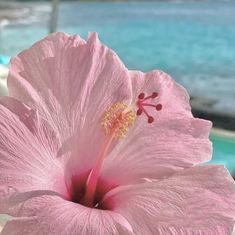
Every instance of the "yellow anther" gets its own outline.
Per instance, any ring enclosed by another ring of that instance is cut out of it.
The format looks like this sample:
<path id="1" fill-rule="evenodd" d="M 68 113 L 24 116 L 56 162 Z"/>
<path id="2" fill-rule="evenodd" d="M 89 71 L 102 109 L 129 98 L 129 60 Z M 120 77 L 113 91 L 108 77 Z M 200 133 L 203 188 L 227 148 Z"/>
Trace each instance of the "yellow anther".
<path id="1" fill-rule="evenodd" d="M 101 124 L 104 128 L 107 135 L 115 133 L 114 134 L 116 138 L 124 138 L 130 126 L 134 124 L 136 118 L 136 114 L 133 108 L 125 103 L 123 102 L 118 102 L 112 106 L 105 112 L 101 122 Z"/>

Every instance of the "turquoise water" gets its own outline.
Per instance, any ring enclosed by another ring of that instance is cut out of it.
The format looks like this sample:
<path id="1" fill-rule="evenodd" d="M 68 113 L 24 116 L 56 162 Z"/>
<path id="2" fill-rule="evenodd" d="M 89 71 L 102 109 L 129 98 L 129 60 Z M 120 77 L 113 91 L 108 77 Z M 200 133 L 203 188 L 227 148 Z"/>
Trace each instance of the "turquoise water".
<path id="1" fill-rule="evenodd" d="M 216 163 L 223 164 L 228 168 L 231 173 L 235 176 L 235 136 L 232 140 L 232 138 L 223 138 L 219 136 L 212 135 L 211 138 L 211 139 L 213 143 L 213 160 L 212 162 Z"/>
<path id="2" fill-rule="evenodd" d="M 77 33 L 86 38 L 88 31 L 97 31 L 102 41 L 115 50 L 130 69 L 138 69 L 144 71 L 158 68 L 168 72 L 179 82 L 185 86 L 193 96 L 198 96 L 215 100 L 215 109 L 230 113 L 235 113 L 235 1 L 222 2 L 216 1 L 202 1 L 204 2 L 178 3 L 171 2 L 165 3 L 156 2 L 132 3 L 82 3 L 78 2 L 62 3 L 60 7 L 59 30 L 72 34 Z M 14 55 L 34 42 L 47 34 L 47 27 L 48 13 L 50 9 L 48 3 L 43 3 L 35 7 L 35 16 L 30 24 L 21 23 L 7 26 L 1 33 L 1 52 L 10 55 Z M 235 154 L 235 143 L 229 140 L 212 137 L 214 144 L 214 161 L 225 163 L 231 171 L 235 166 L 234 162 Z"/>
<path id="3" fill-rule="evenodd" d="M 69 3 L 62 3 L 60 8 L 59 29 L 72 34 L 78 33 L 85 37 L 88 31 L 97 31 L 101 39 L 118 53 L 127 66 L 132 69 L 140 69 L 144 71 L 159 68 L 166 71 L 171 74 L 195 96 L 200 96 L 212 99 L 216 101 L 215 109 L 221 110 L 222 109 L 226 112 L 235 112 L 235 64 L 235 2 L 198 2 L 185 3 L 161 3 L 157 2 L 147 3 L 81 3 L 77 2 Z M 41 4 L 37 11 L 44 11 L 45 17 L 40 16 L 38 20 L 34 20 L 32 25 L 17 24 L 6 27 L 2 34 L 2 43 L 1 50 L 6 54 L 13 55 L 32 44 L 32 43 L 46 35 L 47 31 L 48 12 L 50 9 L 48 4 Z"/>

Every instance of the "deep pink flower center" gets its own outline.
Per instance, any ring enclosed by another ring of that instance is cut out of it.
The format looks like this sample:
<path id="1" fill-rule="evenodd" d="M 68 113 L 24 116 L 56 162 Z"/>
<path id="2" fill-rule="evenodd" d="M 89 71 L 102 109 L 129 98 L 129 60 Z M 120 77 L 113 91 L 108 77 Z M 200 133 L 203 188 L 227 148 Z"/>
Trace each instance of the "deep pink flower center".
<path id="1" fill-rule="evenodd" d="M 71 181 L 72 183 L 69 192 L 70 196 L 69 200 L 75 203 L 77 203 L 88 207 L 105 210 L 111 210 L 112 208 L 112 204 L 111 202 L 107 200 L 104 203 L 102 200 L 107 192 L 108 192 L 112 189 L 118 186 L 118 185 L 111 183 L 99 178 L 99 179 L 96 186 L 95 192 L 92 199 L 92 204 L 91 201 L 86 201 L 85 197 L 87 190 L 87 183 L 91 170 L 89 170 L 79 175 L 75 176 L 72 177 Z"/>

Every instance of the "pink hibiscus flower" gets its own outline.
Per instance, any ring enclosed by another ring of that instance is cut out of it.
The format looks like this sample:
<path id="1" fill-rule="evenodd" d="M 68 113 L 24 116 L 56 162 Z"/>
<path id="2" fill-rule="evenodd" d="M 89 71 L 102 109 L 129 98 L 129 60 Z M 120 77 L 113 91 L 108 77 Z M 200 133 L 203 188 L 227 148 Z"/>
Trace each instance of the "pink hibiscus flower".
<path id="1" fill-rule="evenodd" d="M 11 219 L 6 224 L 1 234 L 6 235 L 143 235 L 228 235 L 232 233 L 235 213 L 235 184 L 223 166 L 194 166 L 211 159 L 211 142 L 207 139 L 212 123 L 192 117 L 188 96 L 185 90 L 171 79 L 168 75 L 160 71 L 152 71 L 145 74 L 138 71 L 128 71 L 115 53 L 99 42 L 96 34 L 91 34 L 86 42 L 78 36 L 69 36 L 63 33 L 57 33 L 47 37 L 11 60 L 8 84 L 10 97 L 0 98 L 0 213 L 10 215 Z"/>

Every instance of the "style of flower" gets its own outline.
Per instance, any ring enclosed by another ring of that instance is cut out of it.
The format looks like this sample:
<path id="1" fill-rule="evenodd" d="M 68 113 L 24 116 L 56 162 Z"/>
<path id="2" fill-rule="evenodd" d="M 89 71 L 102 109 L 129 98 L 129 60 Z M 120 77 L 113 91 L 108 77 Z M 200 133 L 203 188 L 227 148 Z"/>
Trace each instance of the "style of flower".
<path id="1" fill-rule="evenodd" d="M 211 159 L 211 144 L 207 137 L 211 127 L 210 122 L 192 117 L 188 95 L 184 89 L 163 72 L 157 70 L 146 73 L 135 71 L 128 71 L 115 53 L 99 42 L 96 34 L 92 33 L 86 41 L 77 36 L 69 36 L 63 33 L 56 33 L 47 37 L 11 60 L 8 79 L 9 97 L 0 98 L 0 213 L 12 216 L 0 234 L 5 235 L 171 235 L 228 235 L 232 233 L 235 213 L 235 184 L 223 166 L 197 165 Z"/>

